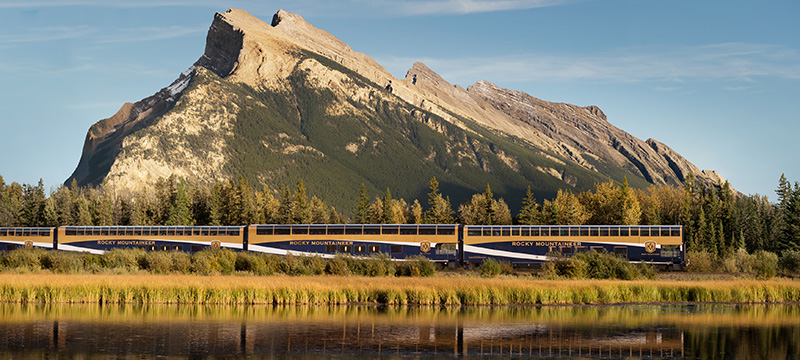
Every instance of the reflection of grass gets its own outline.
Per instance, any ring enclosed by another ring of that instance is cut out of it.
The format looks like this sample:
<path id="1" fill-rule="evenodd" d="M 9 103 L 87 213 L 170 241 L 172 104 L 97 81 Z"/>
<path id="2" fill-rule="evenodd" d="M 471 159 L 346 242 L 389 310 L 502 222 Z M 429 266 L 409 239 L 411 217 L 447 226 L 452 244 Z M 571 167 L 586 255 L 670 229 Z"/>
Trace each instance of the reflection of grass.
<path id="1" fill-rule="evenodd" d="M 283 276 L 261 277 L 169 275 L 72 275 L 50 274 L 1 274 L 0 279 L 0 301 L 14 303 L 80 303 L 241 305 L 246 304 L 342 304 L 355 303 L 401 305 L 530 305 L 700 302 L 719 303 L 800 302 L 800 282 L 787 280 L 760 281 L 744 280 L 717 282 L 693 281 L 543 280 L 533 280 L 514 278 L 487 279 L 463 277 L 406 278 L 382 278 L 322 276 L 294 277 Z"/>

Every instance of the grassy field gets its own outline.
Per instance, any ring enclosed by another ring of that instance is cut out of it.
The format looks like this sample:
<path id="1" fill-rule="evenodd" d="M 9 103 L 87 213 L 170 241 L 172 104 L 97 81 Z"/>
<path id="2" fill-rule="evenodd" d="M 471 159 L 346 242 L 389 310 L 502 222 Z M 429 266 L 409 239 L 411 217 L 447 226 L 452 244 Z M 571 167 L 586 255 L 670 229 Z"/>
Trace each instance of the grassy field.
<path id="1" fill-rule="evenodd" d="M 667 280 L 650 281 L 646 280 L 625 281 L 617 280 L 537 280 L 517 277 L 483 278 L 460 276 L 440 276 L 425 278 L 338 276 L 213 276 L 136 274 L 126 275 L 54 274 L 0 274 L 0 303 L 78 303 L 234 305 L 255 304 L 327 304 L 446 305 L 547 305 L 696 302 L 707 303 L 771 303 L 800 302 L 800 281 L 775 279 L 771 280 L 691 281 Z"/>

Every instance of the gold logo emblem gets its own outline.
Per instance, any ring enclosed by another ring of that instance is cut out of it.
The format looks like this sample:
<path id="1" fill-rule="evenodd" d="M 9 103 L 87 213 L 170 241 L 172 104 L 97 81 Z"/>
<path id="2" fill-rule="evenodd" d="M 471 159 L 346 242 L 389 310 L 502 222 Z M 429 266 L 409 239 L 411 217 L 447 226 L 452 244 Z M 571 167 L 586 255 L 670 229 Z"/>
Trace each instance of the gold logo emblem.
<path id="1" fill-rule="evenodd" d="M 645 242 L 645 249 L 648 253 L 652 253 L 656 251 L 656 242 L 654 241 L 649 241 Z"/>
<path id="2" fill-rule="evenodd" d="M 424 253 L 428 253 L 431 249 L 431 243 L 428 241 L 424 241 L 420 243 L 420 251 Z"/>
<path id="3" fill-rule="evenodd" d="M 215 240 L 211 242 L 211 248 L 214 250 L 219 250 L 221 247 L 221 242 L 216 240 Z"/>
<path id="4" fill-rule="evenodd" d="M 33 247 L 33 241 L 29 240 L 25 241 L 24 245 L 26 249 L 32 249 Z"/>

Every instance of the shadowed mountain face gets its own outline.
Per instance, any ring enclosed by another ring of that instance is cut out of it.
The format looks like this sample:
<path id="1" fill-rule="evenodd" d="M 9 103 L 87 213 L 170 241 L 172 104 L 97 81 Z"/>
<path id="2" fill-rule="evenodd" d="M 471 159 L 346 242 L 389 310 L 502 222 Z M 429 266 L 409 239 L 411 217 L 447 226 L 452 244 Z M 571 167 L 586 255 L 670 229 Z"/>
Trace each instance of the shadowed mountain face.
<path id="1" fill-rule="evenodd" d="M 423 64 L 415 63 L 404 79 L 396 79 L 371 58 L 303 20 L 300 16 L 279 10 L 268 24 L 239 9 L 216 14 L 208 32 L 205 51 L 201 58 L 168 87 L 134 104 L 124 104 L 117 114 L 90 127 L 79 164 L 67 183 L 75 179 L 79 185 L 104 183 L 110 187 L 135 189 L 172 174 L 200 184 L 242 176 L 251 182 L 275 188 L 302 179 L 312 193 L 319 194 L 338 209 L 350 209 L 362 182 L 372 194 L 380 194 L 389 187 L 396 196 L 423 199 L 431 176 L 438 178 L 442 190 L 456 205 L 490 184 L 496 195 L 505 197 L 513 208 L 518 207 L 525 189 L 530 185 L 539 199 L 553 197 L 558 189 L 584 190 L 599 182 L 627 178 L 632 186 L 679 185 L 689 173 L 708 183 L 722 180 L 715 172 L 702 171 L 667 146 L 652 139 L 642 141 L 611 125 L 600 108 L 549 102 L 481 80 L 465 89 L 451 84 Z"/>

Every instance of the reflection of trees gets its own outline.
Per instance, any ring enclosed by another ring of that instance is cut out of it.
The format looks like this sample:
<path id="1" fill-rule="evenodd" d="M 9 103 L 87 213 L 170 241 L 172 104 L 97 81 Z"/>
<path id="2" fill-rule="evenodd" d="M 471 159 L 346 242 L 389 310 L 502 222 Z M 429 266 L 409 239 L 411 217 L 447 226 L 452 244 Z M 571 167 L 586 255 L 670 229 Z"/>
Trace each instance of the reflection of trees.
<path id="1" fill-rule="evenodd" d="M 757 327 L 696 329 L 684 332 L 685 349 L 687 357 L 707 360 L 718 359 L 800 359 L 800 328 L 796 327 L 777 327 L 771 328 Z"/>

